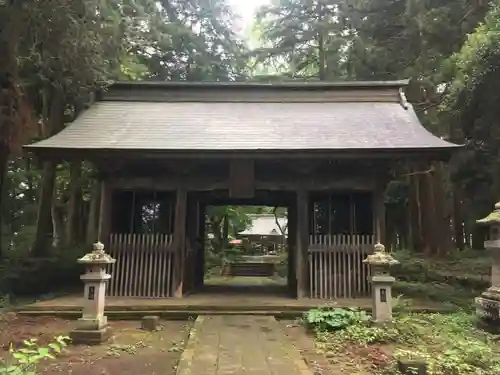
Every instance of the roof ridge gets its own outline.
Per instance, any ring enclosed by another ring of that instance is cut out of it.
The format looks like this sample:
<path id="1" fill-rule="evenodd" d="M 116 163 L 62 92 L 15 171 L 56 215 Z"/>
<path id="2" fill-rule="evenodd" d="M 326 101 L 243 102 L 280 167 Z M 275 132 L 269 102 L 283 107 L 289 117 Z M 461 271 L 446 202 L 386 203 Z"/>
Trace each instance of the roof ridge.
<path id="1" fill-rule="evenodd" d="M 211 88 L 231 87 L 238 88 L 324 88 L 380 88 L 389 88 L 387 87 L 397 88 L 406 87 L 409 83 L 409 79 L 399 80 L 377 81 L 372 80 L 328 81 L 293 81 L 271 82 L 239 81 L 109 81 L 104 86 L 113 89 L 133 87 L 168 88 Z"/>

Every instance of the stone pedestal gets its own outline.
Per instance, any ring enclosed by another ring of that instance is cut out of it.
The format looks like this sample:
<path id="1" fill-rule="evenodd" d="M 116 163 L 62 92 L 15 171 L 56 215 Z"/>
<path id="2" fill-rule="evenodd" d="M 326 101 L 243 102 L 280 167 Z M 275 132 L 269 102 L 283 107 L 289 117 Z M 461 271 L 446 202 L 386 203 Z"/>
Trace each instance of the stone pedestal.
<path id="1" fill-rule="evenodd" d="M 370 279 L 372 286 L 372 321 L 375 323 L 383 323 L 392 321 L 392 286 L 396 279 L 389 274 L 390 267 L 399 263 L 389 254 L 385 252 L 385 248 L 381 243 L 376 244 L 374 253 L 368 256 L 363 262 L 370 265 L 372 268 L 372 275 Z"/>
<path id="2" fill-rule="evenodd" d="M 427 375 L 427 370 L 428 366 L 426 361 L 422 359 L 406 360 L 401 359 L 397 361 L 397 367 L 399 371 L 402 375 Z"/>
<path id="3" fill-rule="evenodd" d="M 141 321 L 141 329 L 148 331 L 154 331 L 158 330 L 159 325 L 160 321 L 159 316 L 144 316 Z"/>
<path id="4" fill-rule="evenodd" d="M 100 243 L 96 243 L 92 252 L 79 259 L 78 262 L 86 265 L 86 272 L 80 277 L 84 284 L 84 293 L 82 313 L 82 317 L 77 321 L 75 329 L 70 332 L 70 337 L 75 344 L 99 344 L 108 340 L 111 334 L 104 311 L 105 305 L 105 294 L 106 284 L 111 277 L 105 270 L 107 265 L 116 261 L 104 252 L 104 246 Z"/>
<path id="5" fill-rule="evenodd" d="M 500 333 L 500 202 L 495 204 L 493 212 L 489 214 L 486 218 L 477 221 L 478 224 L 490 226 L 490 240 L 485 241 L 485 249 L 490 252 L 492 257 L 491 276 L 491 285 L 488 289 L 475 299 L 477 320 L 480 327 L 491 332 Z"/>

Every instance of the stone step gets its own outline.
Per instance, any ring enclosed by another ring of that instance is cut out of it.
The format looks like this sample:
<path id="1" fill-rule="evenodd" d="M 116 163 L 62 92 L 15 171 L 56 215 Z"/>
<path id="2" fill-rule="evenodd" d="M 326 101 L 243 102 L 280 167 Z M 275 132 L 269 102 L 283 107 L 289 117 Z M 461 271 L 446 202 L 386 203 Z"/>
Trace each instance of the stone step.
<path id="1" fill-rule="evenodd" d="M 237 277 L 237 276 L 256 277 L 270 277 L 274 275 L 275 271 L 275 265 L 272 263 L 257 263 L 243 262 L 241 263 L 231 263 L 227 265 L 225 271 L 228 276 L 232 276 Z"/>
<path id="2" fill-rule="evenodd" d="M 186 320 L 193 319 L 201 315 L 241 315 L 243 314 L 251 316 L 271 316 L 283 319 L 292 319 L 301 317 L 306 310 L 301 311 L 265 310 L 199 310 L 195 311 L 181 310 L 146 310 L 124 311 L 110 311 L 105 313 L 109 320 L 140 320 L 145 316 L 156 315 L 165 320 Z M 52 316 L 71 320 L 81 318 L 81 311 L 70 310 L 66 311 L 50 310 L 45 311 L 29 310 L 18 311 L 19 315 L 34 317 Z"/>

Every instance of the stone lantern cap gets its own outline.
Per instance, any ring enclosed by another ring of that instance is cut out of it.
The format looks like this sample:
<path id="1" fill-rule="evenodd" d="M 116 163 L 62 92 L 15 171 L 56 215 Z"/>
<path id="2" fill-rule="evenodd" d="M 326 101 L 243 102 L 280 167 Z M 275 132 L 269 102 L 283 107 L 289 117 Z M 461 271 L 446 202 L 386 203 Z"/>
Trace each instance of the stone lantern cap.
<path id="1" fill-rule="evenodd" d="M 93 244 L 93 250 L 82 257 L 76 262 L 83 264 L 111 264 L 116 262 L 116 259 L 113 258 L 108 254 L 104 251 L 104 246 L 101 242 L 97 242 Z"/>
<path id="2" fill-rule="evenodd" d="M 375 244 L 375 250 L 373 254 L 368 255 L 366 259 L 362 262 L 372 266 L 383 267 L 390 267 L 401 263 L 385 251 L 385 246 L 379 243 Z"/>
<path id="3" fill-rule="evenodd" d="M 476 221 L 477 224 L 489 225 L 494 224 L 500 224 L 500 202 L 498 202 L 494 205 L 494 209 L 489 215 L 482 219 Z"/>

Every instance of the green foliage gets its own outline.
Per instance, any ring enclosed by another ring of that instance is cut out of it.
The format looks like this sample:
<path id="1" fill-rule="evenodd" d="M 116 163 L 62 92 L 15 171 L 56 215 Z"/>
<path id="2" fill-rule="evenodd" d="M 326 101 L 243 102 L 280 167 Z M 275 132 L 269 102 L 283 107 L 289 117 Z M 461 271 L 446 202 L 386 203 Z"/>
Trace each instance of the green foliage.
<path id="1" fill-rule="evenodd" d="M 56 337 L 54 342 L 50 343 L 46 346 L 39 346 L 36 339 L 31 339 L 23 341 L 23 347 L 16 349 L 12 347 L 10 349 L 11 358 L 7 360 L 4 360 L 3 367 L 0 367 L 0 374 L 5 375 L 37 375 L 37 367 L 40 362 L 46 359 L 56 359 L 56 356 L 62 352 L 63 348 L 67 346 L 70 337 L 60 336 Z"/>
<path id="2" fill-rule="evenodd" d="M 54 286 L 58 286 L 58 292 L 66 292 L 81 289 L 81 282 L 79 278 L 83 270 L 82 266 L 75 261 L 89 250 L 85 247 L 81 246 L 79 247 L 59 248 L 54 250 L 50 257 L 42 258 L 32 258 L 29 253 L 16 252 L 7 255 L 0 264 L 0 292 L 12 296 L 35 296 L 54 292 Z"/>
<path id="3" fill-rule="evenodd" d="M 496 83 L 500 78 L 499 64 L 500 50 L 500 1 L 492 1 L 490 10 L 484 21 L 470 36 L 459 51 L 450 58 L 446 67 L 446 77 L 449 83 L 448 92 L 440 108 L 442 120 L 456 125 L 454 135 L 457 142 L 463 143 L 466 147 L 466 151 L 460 155 L 459 164 L 454 172 L 453 178 L 461 183 L 465 192 L 466 199 L 464 203 L 464 209 L 478 219 L 483 217 L 491 211 L 491 206 L 498 198 L 497 194 L 499 185 L 498 174 L 500 163 L 498 156 L 500 148 L 498 141 L 500 135 L 497 124 L 497 120 L 500 113 L 498 106 L 499 94 Z"/>
<path id="4" fill-rule="evenodd" d="M 332 333 L 319 332 L 318 339 L 332 350 L 343 350 L 352 346 L 373 349 L 384 346 L 392 351 L 393 361 L 400 359 L 424 359 L 429 364 L 429 375 L 496 375 L 500 369 L 500 353 L 496 348 L 494 337 L 477 331 L 474 326 L 474 316 L 466 313 L 456 313 L 447 315 L 435 314 L 415 314 L 409 313 L 396 316 L 392 323 L 385 325 L 372 325 L 362 322 L 349 325 Z M 395 374 L 395 364 L 388 366 L 385 362 L 379 370 L 386 374 Z M 375 358 L 367 358 L 375 363 L 383 363 Z M 367 353 L 373 353 L 377 350 L 368 350 Z"/>
<path id="5" fill-rule="evenodd" d="M 430 258 L 407 251 L 399 251 L 393 252 L 393 256 L 400 261 L 400 265 L 394 266 L 391 272 L 396 277 L 397 281 L 394 287 L 394 292 L 403 294 L 404 296 L 421 300 L 427 300 L 465 309 L 471 309 L 475 297 L 487 288 L 489 284 L 489 274 L 491 266 L 490 256 L 483 251 L 476 251 L 469 250 L 452 252 L 446 258 L 440 259 Z"/>
<path id="6" fill-rule="evenodd" d="M 467 374 L 490 375 L 497 374 L 500 370 L 500 354 L 496 348 L 496 342 L 492 336 L 477 332 L 474 327 L 474 317 L 463 313 L 459 313 L 445 316 L 436 314 L 424 317 L 418 322 L 412 321 L 420 333 L 416 344 L 410 348 L 402 347 L 395 350 L 394 358 L 419 358 L 424 359 L 428 362 L 430 375 L 446 374 L 469 375 Z"/>
<path id="7" fill-rule="evenodd" d="M 320 1 L 280 0 L 269 6 L 262 7 L 257 16 L 257 21 L 254 27 L 262 41 L 263 47 L 254 51 L 255 63 L 259 73 L 281 73 L 291 78 L 324 80 L 342 77 L 345 63 L 345 47 L 350 41 L 349 34 L 345 33 L 343 15 L 338 6 Z M 262 68 L 262 66 L 272 66 L 271 71 Z"/>
<path id="8" fill-rule="evenodd" d="M 353 308 L 318 308 L 316 309 L 311 309 L 304 314 L 304 321 L 309 328 L 319 332 L 326 331 L 337 331 L 353 325 L 368 322 L 370 318 L 364 311 Z"/>

